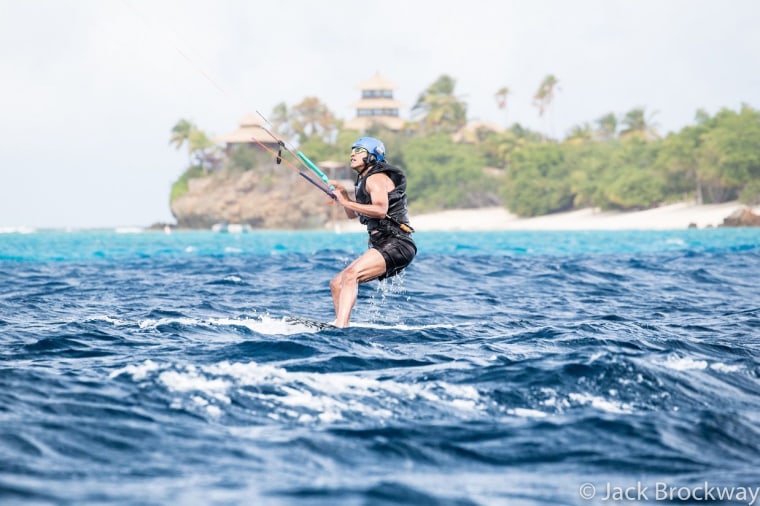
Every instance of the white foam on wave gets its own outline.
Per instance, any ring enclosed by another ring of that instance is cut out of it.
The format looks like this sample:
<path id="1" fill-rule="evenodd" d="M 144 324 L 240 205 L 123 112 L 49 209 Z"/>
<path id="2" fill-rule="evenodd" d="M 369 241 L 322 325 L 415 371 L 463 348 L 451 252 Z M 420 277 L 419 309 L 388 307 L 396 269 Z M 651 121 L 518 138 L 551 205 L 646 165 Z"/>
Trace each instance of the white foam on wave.
<path id="1" fill-rule="evenodd" d="M 320 329 L 304 324 L 289 322 L 286 317 L 274 318 L 268 315 L 262 315 L 255 318 L 217 318 L 201 319 L 189 317 L 167 317 L 155 319 L 145 319 L 137 322 L 137 326 L 141 329 L 154 329 L 163 325 L 177 324 L 191 326 L 209 327 L 214 326 L 238 326 L 247 328 L 254 332 L 265 335 L 288 335 L 304 333 L 315 333 Z M 104 321 L 117 326 L 130 325 L 132 322 L 105 315 L 92 316 L 86 321 Z M 237 281 L 238 279 L 230 280 Z"/>
<path id="2" fill-rule="evenodd" d="M 162 325 L 181 324 L 179 325 L 208 327 L 215 326 L 235 326 L 244 327 L 258 334 L 265 335 L 276 335 L 285 336 L 299 334 L 321 332 L 317 326 L 290 320 L 288 316 L 274 317 L 268 314 L 263 314 L 253 318 L 217 318 L 201 319 L 189 317 L 167 317 L 155 319 L 145 319 L 137 322 L 137 326 L 141 329 L 154 329 Z M 461 325 L 447 324 L 438 324 L 416 325 L 366 323 L 352 323 L 351 327 L 369 329 L 415 331 L 430 329 L 438 329 L 461 328 Z M 133 322 L 105 315 L 92 316 L 86 321 L 104 321 L 117 326 L 129 325 Z M 226 280 L 239 283 L 242 279 L 237 276 L 227 276 Z"/>
<path id="3" fill-rule="evenodd" d="M 150 380 L 151 374 L 157 383 L 173 394 L 187 394 L 185 400 L 193 405 L 201 407 L 214 416 L 222 414 L 236 396 L 248 397 L 267 410 L 266 416 L 275 420 L 293 420 L 304 423 L 329 423 L 358 416 L 386 419 L 401 415 L 404 411 L 419 412 L 419 403 L 426 403 L 431 410 L 444 410 L 448 413 L 457 412 L 466 418 L 485 409 L 485 404 L 475 387 L 455 385 L 439 381 L 424 383 L 404 383 L 388 379 L 378 379 L 354 373 L 334 373 L 290 372 L 283 368 L 254 362 L 242 363 L 223 362 L 201 366 L 188 365 L 182 367 L 171 364 L 157 365 L 149 360 L 143 364 L 124 367 L 112 373 L 111 378 L 124 374 L 131 376 L 136 382 Z M 173 407 L 183 406 L 181 397 L 172 402 Z"/>
<path id="4" fill-rule="evenodd" d="M 657 362 L 661 366 L 674 370 L 679 371 L 706 370 L 712 370 L 724 373 L 737 373 L 745 368 L 738 364 L 730 365 L 720 362 L 709 362 L 705 359 L 697 359 L 676 355 L 669 355 L 666 360 Z"/>
<path id="5" fill-rule="evenodd" d="M 277 318 L 271 317 L 268 313 L 255 318 L 221 318 L 209 320 L 209 324 L 223 326 L 242 326 L 247 328 L 256 333 L 266 335 L 290 335 L 306 333 L 315 333 L 319 331 L 318 328 L 299 323 L 295 323 L 286 321 L 286 317 Z"/>
<path id="6" fill-rule="evenodd" d="M 413 325 L 409 325 L 401 323 L 393 324 L 382 324 L 370 322 L 351 322 L 351 327 L 372 329 L 391 330 L 405 330 L 414 331 L 432 329 L 445 329 L 460 328 L 464 325 L 460 324 L 458 325 L 445 323 L 437 324 Z"/>
<path id="7" fill-rule="evenodd" d="M 112 372 L 109 376 L 110 380 L 123 374 L 130 375 L 136 381 L 141 381 L 147 378 L 148 374 L 158 370 L 160 366 L 149 359 L 141 364 L 133 365 L 129 365 Z"/>
<path id="8" fill-rule="evenodd" d="M 540 390 L 546 398 L 541 403 L 542 405 L 556 410 L 561 413 L 575 405 L 590 406 L 596 409 L 610 413 L 619 414 L 629 414 L 634 411 L 633 406 L 630 404 L 615 400 L 607 399 L 601 396 L 589 393 L 575 392 L 570 393 L 565 397 L 559 395 L 557 391 L 551 388 L 545 387 Z M 613 396 L 617 395 L 617 390 L 610 390 L 610 395 Z"/>
<path id="9" fill-rule="evenodd" d="M 671 355 L 664 361 L 657 362 L 658 364 L 667 368 L 678 371 L 699 370 L 707 369 L 708 365 L 707 361 L 702 359 L 696 360 L 690 357 L 683 357 L 675 355 Z"/>
<path id="10" fill-rule="evenodd" d="M 144 329 L 156 328 L 161 325 L 167 325 L 177 323 L 190 326 L 202 324 L 204 321 L 187 317 L 180 317 L 178 318 L 162 318 L 155 320 L 143 320 L 139 322 L 139 328 Z"/>
<path id="11" fill-rule="evenodd" d="M 572 401 L 582 405 L 588 405 L 605 412 L 617 414 L 628 414 L 633 412 L 632 406 L 626 403 L 606 399 L 602 397 L 586 393 L 570 393 L 568 397 Z"/>
<path id="12" fill-rule="evenodd" d="M 568 401 L 564 399 L 560 400 L 560 398 L 556 390 L 552 388 L 546 387 L 542 387 L 540 390 L 542 394 L 547 397 L 540 403 L 543 405 L 552 408 L 554 408 L 560 411 L 564 408 L 569 407 Z"/>
<path id="13" fill-rule="evenodd" d="M 533 409 L 525 408 L 514 408 L 507 410 L 507 413 L 514 416 L 525 418 L 544 418 L 548 416 L 545 412 Z"/>
<path id="14" fill-rule="evenodd" d="M 710 364 L 710 369 L 725 373 L 733 373 L 738 372 L 744 369 L 743 366 L 735 364 L 733 365 L 729 365 L 719 362 Z"/>
<path id="15" fill-rule="evenodd" d="M 268 314 L 264 314 L 254 319 L 247 318 L 243 319 L 222 318 L 209 320 L 209 323 L 216 325 L 237 325 L 244 326 L 255 332 L 265 335 L 289 335 L 305 333 L 316 333 L 321 331 L 314 326 L 290 320 L 288 316 L 274 317 Z M 400 324 L 383 324 L 368 322 L 351 322 L 351 328 L 358 328 L 384 330 L 393 330 L 416 331 L 430 329 L 445 329 L 458 327 L 457 325 L 449 324 L 412 325 Z"/>
<path id="16" fill-rule="evenodd" d="M 201 396 L 196 395 L 191 398 L 194 404 L 205 409 L 210 415 L 214 417 L 218 417 L 222 414 L 222 410 L 218 406 L 211 404 L 208 400 Z"/>
<path id="17" fill-rule="evenodd" d="M 116 318 L 111 317 L 107 315 L 96 315 L 86 319 L 85 321 L 88 322 L 102 321 L 113 324 L 115 326 L 122 326 L 130 324 L 127 321 Z"/>
<path id="18" fill-rule="evenodd" d="M 172 370 L 161 372 L 159 376 L 159 381 L 165 385 L 169 390 L 176 392 L 202 392 L 225 404 L 231 403 L 231 399 L 225 394 L 231 387 L 230 381 L 222 378 L 210 378 L 193 366 L 189 366 L 182 371 Z"/>
<path id="19" fill-rule="evenodd" d="M 177 323 L 185 325 L 203 325 L 207 323 L 202 320 L 186 317 L 180 317 L 176 318 L 170 318 L 150 319 L 140 320 L 135 324 L 141 329 L 152 329 L 162 325 Z M 95 315 L 86 319 L 87 322 L 94 322 L 101 321 L 109 323 L 115 326 L 122 326 L 133 325 L 134 322 L 117 318 L 107 315 Z"/>

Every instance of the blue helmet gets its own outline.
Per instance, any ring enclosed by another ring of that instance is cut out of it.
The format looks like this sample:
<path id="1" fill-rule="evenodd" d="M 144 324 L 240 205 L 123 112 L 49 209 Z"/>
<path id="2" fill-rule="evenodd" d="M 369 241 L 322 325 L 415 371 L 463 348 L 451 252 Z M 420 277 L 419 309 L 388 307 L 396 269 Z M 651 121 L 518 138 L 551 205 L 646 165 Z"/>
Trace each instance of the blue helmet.
<path id="1" fill-rule="evenodd" d="M 373 163 L 372 157 L 374 157 L 376 162 L 384 161 L 386 152 L 384 144 L 378 139 L 370 137 L 361 137 L 352 144 L 352 149 L 357 147 L 366 149 L 369 154 L 367 162 L 369 163 Z"/>

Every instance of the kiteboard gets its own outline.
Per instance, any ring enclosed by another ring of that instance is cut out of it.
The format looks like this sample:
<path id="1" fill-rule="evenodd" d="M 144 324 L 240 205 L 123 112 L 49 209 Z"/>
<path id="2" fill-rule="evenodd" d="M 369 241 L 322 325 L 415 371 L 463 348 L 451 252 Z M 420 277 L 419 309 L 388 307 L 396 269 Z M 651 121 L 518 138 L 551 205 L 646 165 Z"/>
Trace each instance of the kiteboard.
<path id="1" fill-rule="evenodd" d="M 303 317 L 295 316 L 286 316 L 283 320 L 287 323 L 291 325 L 301 325 L 312 329 L 321 330 L 333 329 L 337 328 L 335 325 Z"/>

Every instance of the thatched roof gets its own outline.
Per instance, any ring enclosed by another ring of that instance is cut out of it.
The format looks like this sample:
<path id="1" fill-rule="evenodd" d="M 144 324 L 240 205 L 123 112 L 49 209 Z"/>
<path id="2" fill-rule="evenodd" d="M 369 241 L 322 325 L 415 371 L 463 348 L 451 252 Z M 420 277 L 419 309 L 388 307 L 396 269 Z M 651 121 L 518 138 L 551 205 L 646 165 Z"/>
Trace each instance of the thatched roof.
<path id="1" fill-rule="evenodd" d="M 374 76 L 369 79 L 358 84 L 357 88 L 361 90 L 393 90 L 399 88 L 396 84 L 389 81 L 383 77 L 378 72 Z"/>
<path id="2" fill-rule="evenodd" d="M 213 140 L 216 142 L 223 142 L 228 144 L 251 143 L 258 141 L 264 144 L 276 145 L 277 141 L 263 129 L 260 127 L 265 124 L 260 118 L 253 114 L 249 114 L 240 121 L 240 127 L 236 130 L 227 134 L 218 137 Z"/>

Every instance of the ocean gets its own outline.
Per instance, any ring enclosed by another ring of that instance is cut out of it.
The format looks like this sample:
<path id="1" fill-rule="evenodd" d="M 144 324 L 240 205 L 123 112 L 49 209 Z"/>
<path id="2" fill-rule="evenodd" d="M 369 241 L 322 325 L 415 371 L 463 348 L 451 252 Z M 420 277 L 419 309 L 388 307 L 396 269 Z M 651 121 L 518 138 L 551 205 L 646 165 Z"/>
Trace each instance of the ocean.
<path id="1" fill-rule="evenodd" d="M 330 322 L 334 317 L 327 282 L 366 247 L 366 233 L 258 232 L 242 234 L 183 232 L 50 231 L 0 234 L 0 505 L 536 505 L 698 503 L 754 504 L 760 481 L 760 229 L 707 229 L 658 232 L 418 232 L 418 256 L 402 276 L 361 286 L 351 328 L 321 330 L 285 321 L 294 316 Z"/>

